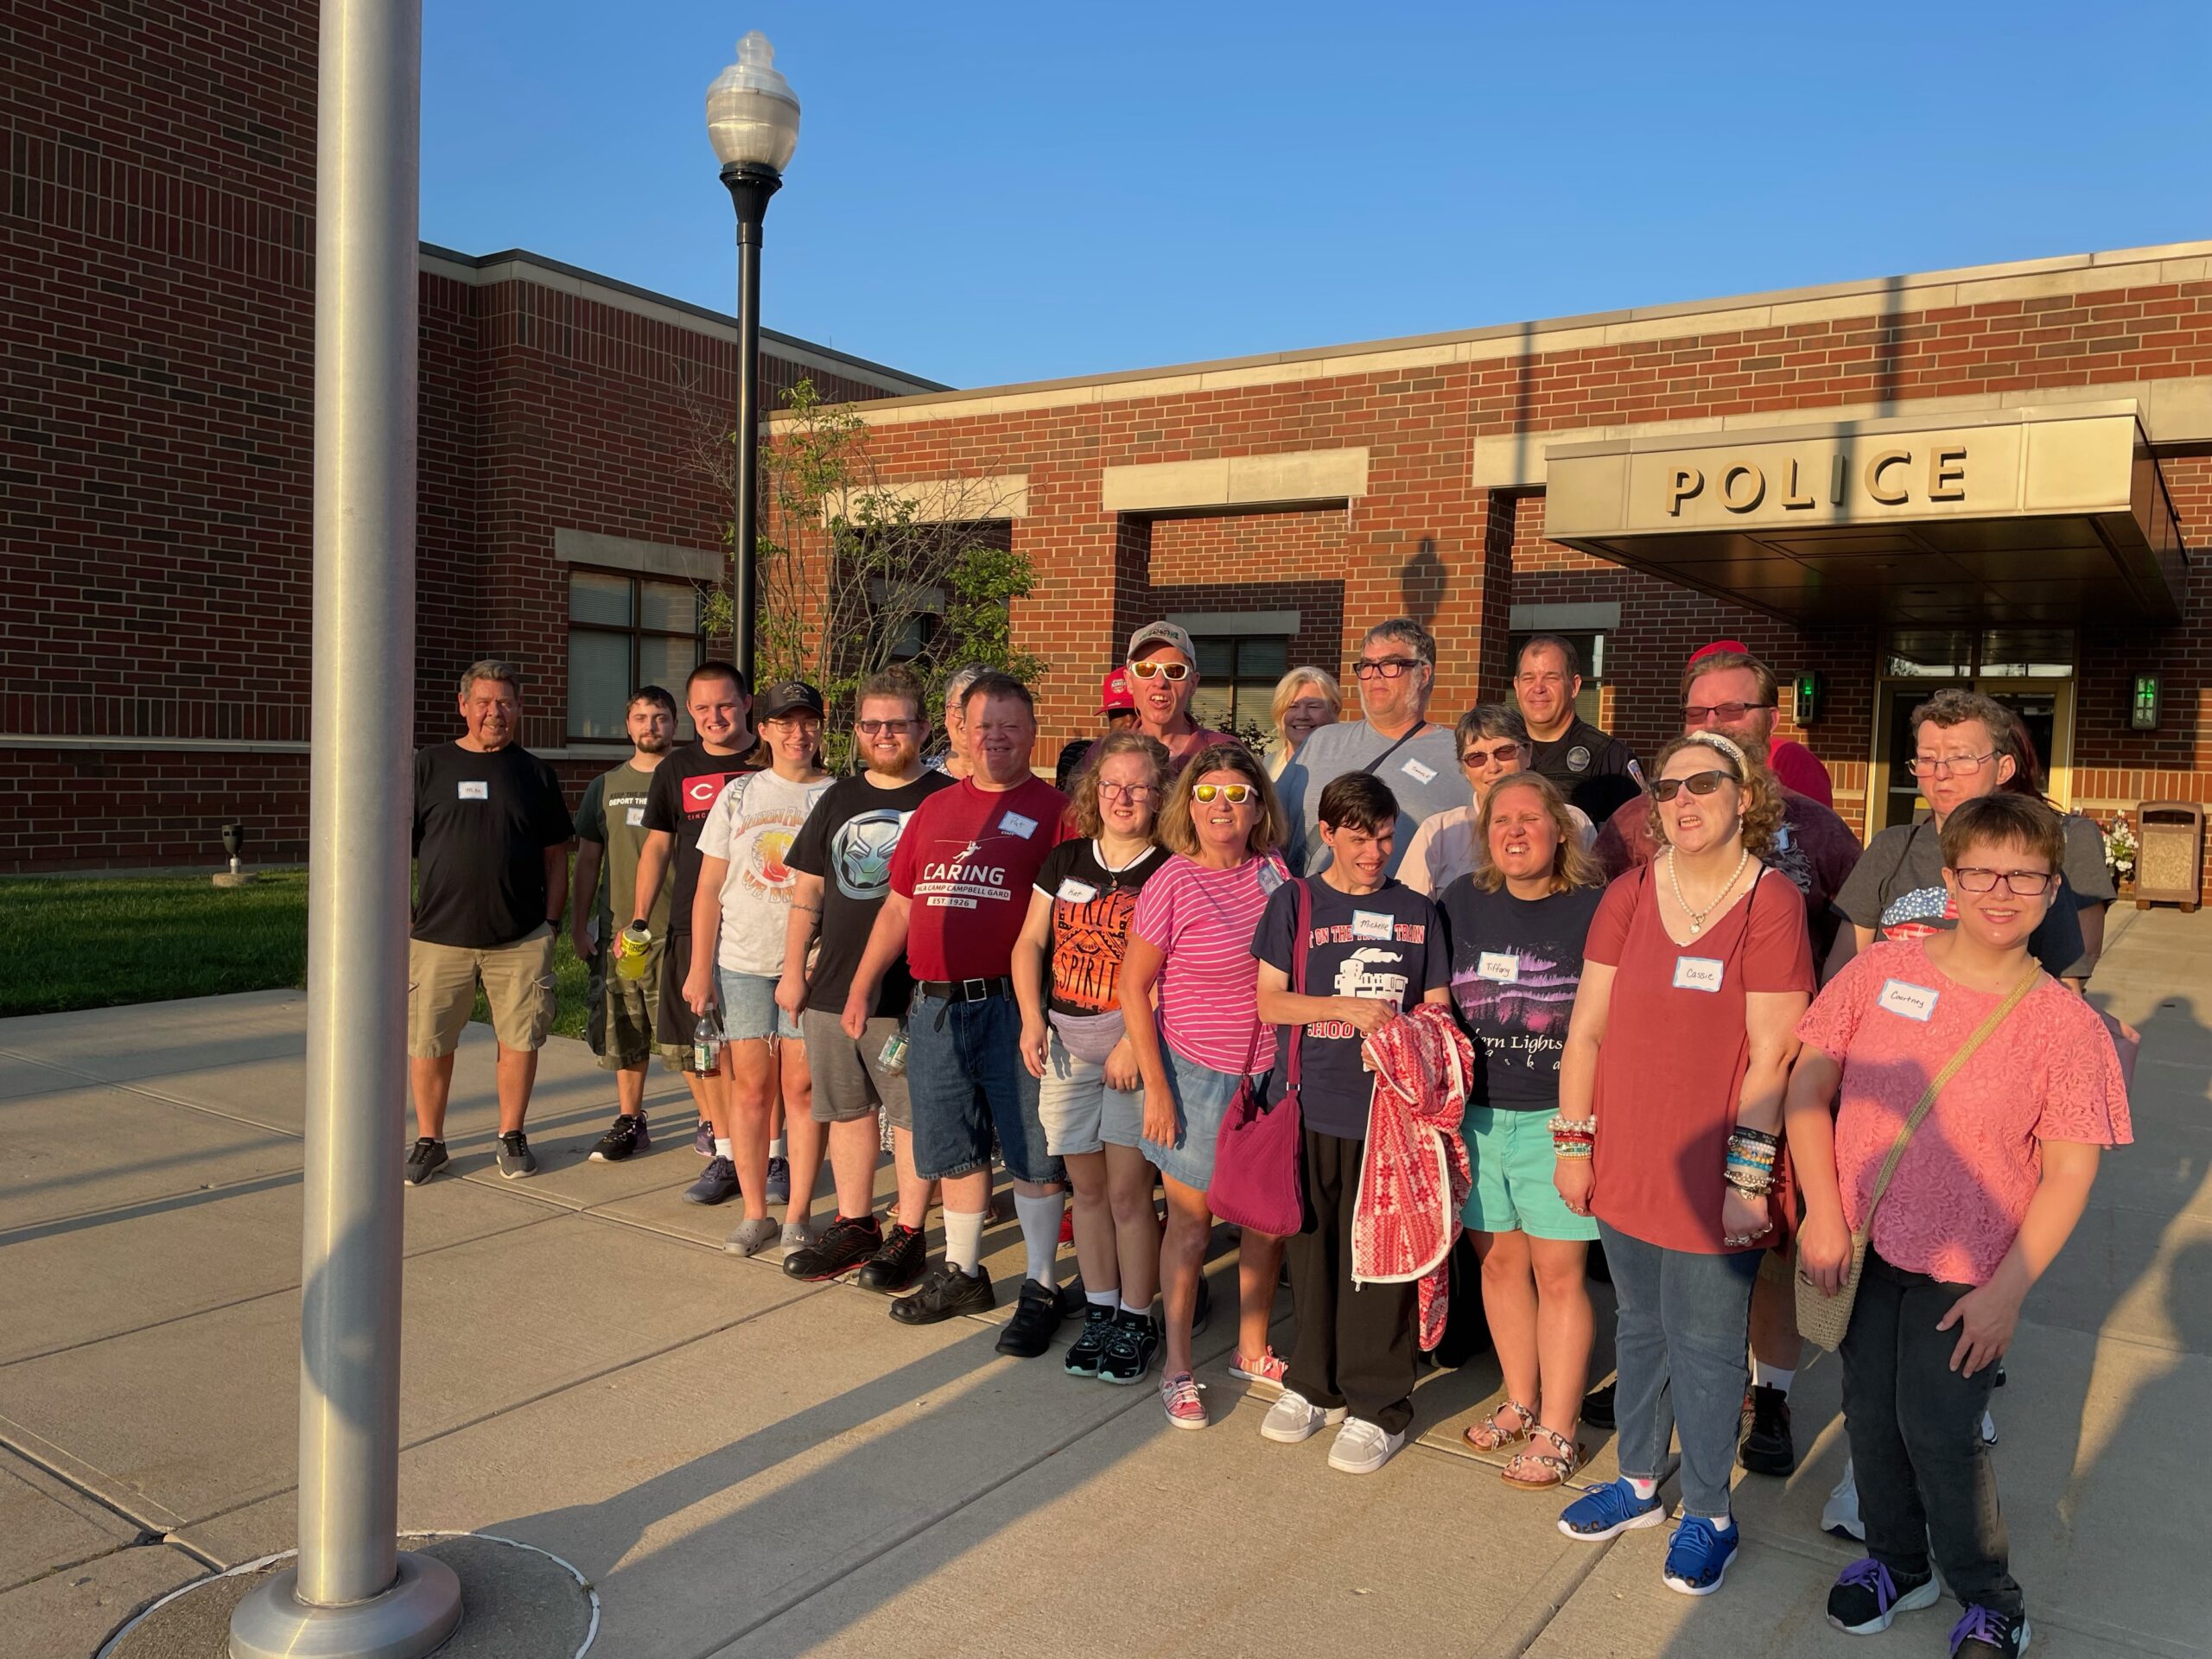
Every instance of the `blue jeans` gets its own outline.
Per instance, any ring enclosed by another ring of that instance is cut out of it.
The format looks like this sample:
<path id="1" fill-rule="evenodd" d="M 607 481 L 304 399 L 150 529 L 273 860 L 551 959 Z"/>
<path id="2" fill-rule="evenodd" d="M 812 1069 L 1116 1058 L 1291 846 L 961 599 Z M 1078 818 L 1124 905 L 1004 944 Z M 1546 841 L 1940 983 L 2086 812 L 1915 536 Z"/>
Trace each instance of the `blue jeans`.
<path id="1" fill-rule="evenodd" d="M 1763 1251 L 1707 1255 L 1668 1249 L 1629 1236 L 1600 1221 L 1600 1233 L 1618 1301 L 1616 1349 L 1618 1378 L 1616 1401 L 1619 1467 L 1625 1477 L 1656 1480 L 1661 1474 L 1671 1432 L 1680 1431 L 1684 1509 L 1689 1514 L 1716 1521 L 1730 1515 L 1730 1484 L 1747 1376 L 1748 1319 L 1751 1294 Z"/>
<path id="2" fill-rule="evenodd" d="M 949 1179 L 989 1168 L 994 1130 L 1005 1168 L 1014 1179 L 1046 1185 L 1065 1179 L 1063 1163 L 1048 1154 L 1039 1109 L 1039 1084 L 1019 1058 L 1020 1011 L 1011 997 L 998 994 L 974 1001 L 953 1002 L 925 995 L 917 989 L 912 1006 L 906 1079 L 912 1114 L 915 1170 L 925 1179 Z"/>

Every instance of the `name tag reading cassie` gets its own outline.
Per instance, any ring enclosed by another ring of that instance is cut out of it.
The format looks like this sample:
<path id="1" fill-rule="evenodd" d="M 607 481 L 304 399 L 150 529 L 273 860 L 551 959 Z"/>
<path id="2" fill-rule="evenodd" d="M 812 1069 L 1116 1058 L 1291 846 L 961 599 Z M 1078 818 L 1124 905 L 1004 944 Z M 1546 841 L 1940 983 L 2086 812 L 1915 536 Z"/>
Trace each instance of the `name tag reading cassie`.
<path id="1" fill-rule="evenodd" d="M 1097 898 L 1097 891 L 1095 887 L 1071 877 L 1063 880 L 1057 892 L 1056 898 L 1064 902 L 1078 905 L 1089 904 Z"/>
<path id="2" fill-rule="evenodd" d="M 1402 772 L 1414 780 L 1417 784 L 1425 785 L 1433 780 L 1437 774 L 1436 770 L 1416 759 L 1408 758 L 1401 767 Z"/>
<path id="3" fill-rule="evenodd" d="M 488 800 L 488 782 L 482 780 L 462 780 L 458 785 L 458 798 L 464 800 Z"/>
<path id="4" fill-rule="evenodd" d="M 1363 911 L 1354 911 L 1351 931 L 1355 939 L 1387 941 L 1392 938 L 1393 918 L 1389 913 Z"/>
<path id="5" fill-rule="evenodd" d="M 1024 839 L 1029 838 L 1037 828 L 1036 821 L 1023 815 L 1009 810 L 1003 815 L 1000 822 L 1000 828 L 1005 832 Z"/>
<path id="6" fill-rule="evenodd" d="M 1719 993 L 1722 987 L 1725 963 L 1719 959 L 1681 956 L 1677 959 L 1672 982 L 1675 988 L 1708 993 Z"/>
<path id="7" fill-rule="evenodd" d="M 1483 951 L 1479 953 L 1477 969 L 1478 978 L 1507 985 L 1517 982 L 1518 953 Z"/>
<path id="8" fill-rule="evenodd" d="M 626 810 L 626 823 L 630 827 L 641 827 L 645 810 L 642 805 L 629 806 Z"/>
<path id="9" fill-rule="evenodd" d="M 1936 989 L 1891 978 L 1886 981 L 1878 1000 L 1878 1006 L 1885 1010 L 1923 1023 L 1930 1020 L 1940 995 Z"/>

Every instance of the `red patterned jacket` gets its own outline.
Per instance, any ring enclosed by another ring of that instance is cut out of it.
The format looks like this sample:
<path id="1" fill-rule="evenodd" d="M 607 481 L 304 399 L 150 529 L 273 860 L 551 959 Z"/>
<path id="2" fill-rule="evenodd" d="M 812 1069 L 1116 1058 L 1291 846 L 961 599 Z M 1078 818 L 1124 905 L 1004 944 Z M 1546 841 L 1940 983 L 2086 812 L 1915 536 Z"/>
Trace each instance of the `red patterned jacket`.
<path id="1" fill-rule="evenodd" d="M 1421 1346 L 1433 1350 L 1442 1337 L 1448 1309 L 1447 1255 L 1461 1228 L 1460 1211 L 1471 1185 L 1471 1168 L 1460 1132 L 1472 1063 L 1472 1047 L 1446 1004 L 1425 1003 L 1389 1020 L 1363 1044 L 1377 1077 L 1352 1225 L 1352 1277 L 1355 1284 L 1419 1281 Z"/>

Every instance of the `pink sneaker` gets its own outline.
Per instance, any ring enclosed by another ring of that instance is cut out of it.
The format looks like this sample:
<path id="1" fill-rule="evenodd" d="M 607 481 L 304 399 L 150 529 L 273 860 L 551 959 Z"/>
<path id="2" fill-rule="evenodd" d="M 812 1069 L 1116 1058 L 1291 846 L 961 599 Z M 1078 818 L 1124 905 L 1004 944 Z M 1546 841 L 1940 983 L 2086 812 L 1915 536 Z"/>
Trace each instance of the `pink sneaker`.
<path id="1" fill-rule="evenodd" d="M 1287 1363 L 1276 1355 L 1270 1345 L 1256 1358 L 1248 1359 L 1239 1352 L 1233 1357 L 1230 1370 L 1231 1376 L 1279 1391 L 1283 1389 Z"/>
<path id="2" fill-rule="evenodd" d="M 1163 1378 L 1160 1385 L 1161 1401 L 1171 1425 L 1180 1429 L 1202 1429 L 1209 1426 L 1209 1419 L 1199 1393 L 1199 1387 L 1190 1372 L 1185 1371 Z"/>

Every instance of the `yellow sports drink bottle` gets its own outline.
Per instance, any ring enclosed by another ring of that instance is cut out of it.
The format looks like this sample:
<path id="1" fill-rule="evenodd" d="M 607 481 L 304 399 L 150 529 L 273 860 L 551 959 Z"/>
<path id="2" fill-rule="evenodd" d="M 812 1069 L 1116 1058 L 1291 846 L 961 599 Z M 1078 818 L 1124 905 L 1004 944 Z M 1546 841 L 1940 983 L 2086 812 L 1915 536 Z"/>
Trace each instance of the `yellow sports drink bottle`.
<path id="1" fill-rule="evenodd" d="M 619 977 L 632 981 L 643 979 L 646 970 L 648 950 L 652 941 L 649 931 L 633 923 L 623 929 L 619 936 L 615 971 Z"/>

